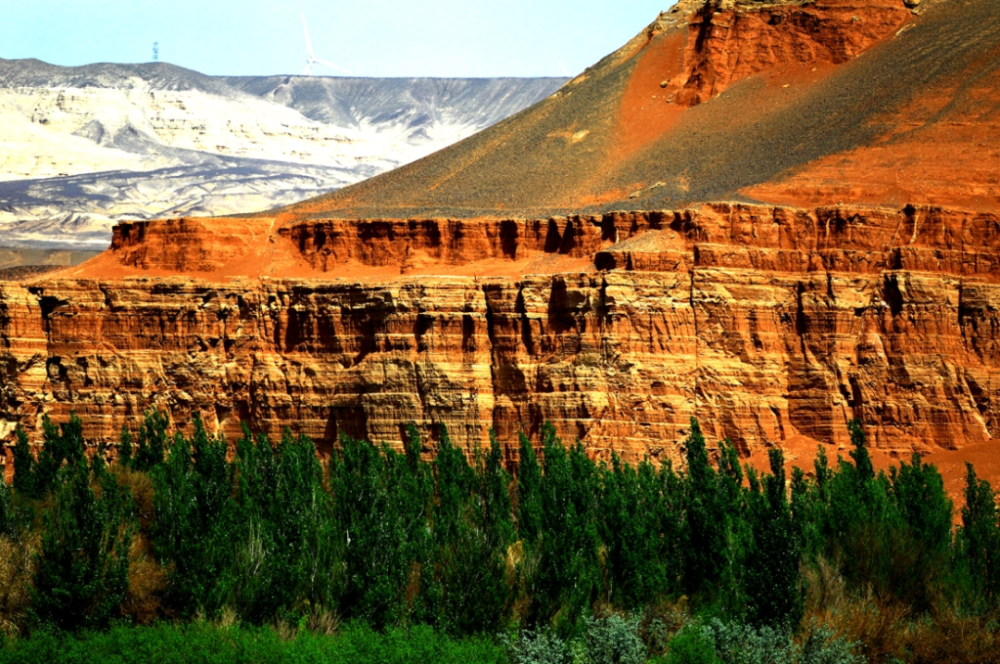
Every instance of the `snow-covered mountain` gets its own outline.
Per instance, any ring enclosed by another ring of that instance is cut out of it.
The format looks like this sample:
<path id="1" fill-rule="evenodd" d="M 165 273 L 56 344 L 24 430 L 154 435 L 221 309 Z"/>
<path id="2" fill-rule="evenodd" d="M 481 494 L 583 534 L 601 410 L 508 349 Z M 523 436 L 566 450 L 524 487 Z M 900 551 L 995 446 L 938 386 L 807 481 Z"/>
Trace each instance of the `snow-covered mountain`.
<path id="1" fill-rule="evenodd" d="M 212 77 L 164 63 L 132 65 L 100 64 L 65 69 L 35 60 L 0 60 L 0 246 L 105 246 L 115 221 L 177 215 L 217 215 L 253 211 L 288 204 L 353 183 L 424 156 L 480 130 L 541 100 L 566 82 L 562 78 L 502 79 L 378 79 L 287 76 L 265 77 Z"/>

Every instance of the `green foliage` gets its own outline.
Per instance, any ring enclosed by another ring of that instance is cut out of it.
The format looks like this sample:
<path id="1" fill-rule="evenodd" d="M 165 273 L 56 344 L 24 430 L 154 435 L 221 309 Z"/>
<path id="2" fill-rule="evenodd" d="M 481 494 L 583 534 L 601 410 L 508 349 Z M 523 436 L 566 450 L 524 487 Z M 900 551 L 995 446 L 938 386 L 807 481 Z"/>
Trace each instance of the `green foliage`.
<path id="1" fill-rule="evenodd" d="M 493 548 L 506 552 L 507 547 L 514 541 L 515 536 L 510 489 L 512 479 L 505 467 L 502 449 L 494 431 L 489 431 L 490 449 L 483 468 L 481 477 L 484 506 L 484 528 Z"/>
<path id="2" fill-rule="evenodd" d="M 332 570 L 337 564 L 332 498 L 323 486 L 322 470 L 313 445 L 307 438 L 296 438 L 286 431 L 279 446 L 273 448 L 265 435 L 254 437 L 246 430 L 238 443 L 236 460 L 227 461 L 225 441 L 208 436 L 200 419 L 195 420 L 195 432 L 190 442 L 179 433 L 169 445 L 167 459 L 154 467 L 156 523 L 153 531 L 157 554 L 171 565 L 171 580 L 167 600 L 177 615 L 189 616 L 200 610 L 213 617 L 229 606 L 244 620 L 257 624 L 286 615 L 296 616 L 304 606 L 328 606 L 334 599 Z"/>
<path id="3" fill-rule="evenodd" d="M 541 531 L 538 543 L 539 564 L 533 584 L 532 621 L 547 622 L 554 619 L 567 624 L 575 624 L 596 598 L 600 585 L 599 544 L 597 509 L 599 478 L 595 464 L 588 458 L 580 443 L 567 450 L 563 446 L 550 423 L 543 426 L 544 472 L 541 482 Z"/>
<path id="4" fill-rule="evenodd" d="M 694 662 L 718 662 L 728 664 L 861 664 L 865 659 L 855 653 L 859 645 L 833 636 L 831 632 L 823 628 L 812 628 L 806 639 L 798 642 L 794 641 L 789 631 L 765 626 L 757 628 L 747 624 L 722 621 L 716 618 L 700 628 L 700 638 L 688 637 L 693 644 L 699 644 L 695 653 L 703 659 L 689 660 Z M 716 659 L 704 659 L 704 644 L 711 644 Z M 688 660 L 670 657 L 667 662 L 684 662 Z M 674 645 L 672 641 L 671 653 Z"/>
<path id="5" fill-rule="evenodd" d="M 874 472 L 861 423 L 853 420 L 849 426 L 854 447 L 850 455 L 855 464 L 840 460 L 836 470 L 828 469 L 825 454 L 816 459 L 816 481 L 807 486 L 803 479 L 793 480 L 792 508 L 797 532 L 809 559 L 820 555 L 834 563 L 852 588 L 867 588 L 883 601 L 900 601 L 913 606 L 918 612 L 931 609 L 935 587 L 940 589 L 949 573 L 952 540 L 951 527 L 953 508 L 945 493 L 941 476 L 933 466 L 923 464 L 916 455 L 911 464 L 902 463 L 898 470 L 893 468 L 889 476 Z"/>
<path id="6" fill-rule="evenodd" d="M 720 664 L 721 660 L 717 657 L 713 636 L 710 632 L 706 632 L 699 625 L 695 624 L 686 627 L 682 630 L 670 641 L 668 653 L 665 660 L 667 664 Z"/>
<path id="7" fill-rule="evenodd" d="M 505 635 L 502 640 L 505 648 L 509 664 L 573 664 L 573 658 L 572 653 L 566 643 L 552 630 L 548 628 L 543 628 L 538 630 L 523 630 L 513 635 Z"/>
<path id="8" fill-rule="evenodd" d="M 459 449 L 442 426 L 432 462 L 416 426 L 408 426 L 402 452 L 344 436 L 324 469 L 310 440 L 285 432 L 278 444 L 245 428 L 233 451 L 195 418 L 192 435 L 170 434 L 166 415 L 147 412 L 134 447 L 128 430 L 122 432 L 116 469 L 100 447 L 87 464 L 80 420 L 74 416 L 60 427 L 46 419 L 37 461 L 25 432 L 16 434 L 14 488 L 0 486 L 0 534 L 9 542 L 40 542 L 30 609 L 37 622 L 67 630 L 106 626 L 121 614 L 128 587 L 129 543 L 136 537 L 135 558 L 167 582 L 153 588 L 152 614 L 171 619 L 236 617 L 245 625 L 304 624 L 323 614 L 382 630 L 426 624 L 444 634 L 490 634 L 520 626 L 533 630 L 507 640 L 508 655 L 525 661 L 640 662 L 635 623 L 619 616 L 593 622 L 593 612 L 648 615 L 676 602 L 725 620 L 680 630 L 667 655 L 668 661 L 734 661 L 729 648 L 809 663 L 852 661 L 851 648 L 813 626 L 803 630 L 803 569 L 830 569 L 848 599 L 861 597 L 877 606 L 904 606 L 913 621 L 934 619 L 944 605 L 985 620 L 1000 607 L 1000 514 L 993 489 L 969 468 L 961 529 L 953 535 L 953 508 L 938 470 L 916 456 L 883 474 L 875 472 L 861 425 L 850 423 L 854 450 L 831 466 L 822 450 L 815 460 L 813 477 L 794 469 L 789 482 L 780 450 L 770 450 L 770 472 L 741 467 L 737 448 L 727 440 L 712 454 L 697 422 L 692 420 L 682 472 L 644 460 L 633 466 L 613 454 L 608 465 L 590 459 L 581 444 L 565 447 L 551 424 L 542 426 L 540 456 L 522 434 L 516 483 L 508 473 L 500 443 L 491 431 L 489 451 Z"/>
<path id="9" fill-rule="evenodd" d="M 985 608 L 995 608 L 1000 602 L 1000 526 L 998 516 L 996 497 L 992 488 L 988 482 L 978 479 L 971 464 L 967 464 L 967 471 L 965 493 L 965 505 L 962 510 L 962 526 L 958 537 L 960 549 L 969 571 L 973 597 Z"/>
<path id="10" fill-rule="evenodd" d="M 491 632 L 498 629 L 508 602 L 505 553 L 513 535 L 507 486 L 509 478 L 502 466 L 502 453 L 495 437 L 491 435 L 491 451 L 485 463 L 477 453 L 476 469 L 469 465 L 464 454 L 452 445 L 446 429 L 442 424 L 439 451 L 434 464 L 437 478 L 432 521 L 434 543 L 432 552 L 433 584 L 426 591 L 429 608 L 437 623 L 458 632 Z"/>
<path id="11" fill-rule="evenodd" d="M 317 580 L 324 571 L 321 564 L 326 559 L 332 504 L 322 485 L 322 469 L 312 442 L 305 438 L 295 438 L 286 430 L 280 445 L 273 449 L 267 437 L 259 434 L 254 441 L 246 431 L 237 446 L 235 503 L 232 510 L 241 537 L 236 541 L 235 566 L 232 606 L 244 620 L 258 624 L 286 613 L 294 613 L 303 600 L 322 603 L 330 596 Z"/>
<path id="12" fill-rule="evenodd" d="M 528 437 L 522 432 L 519 437 L 518 493 L 518 532 L 525 541 L 533 543 L 538 539 L 542 527 L 541 523 L 543 510 L 541 493 L 542 473 L 535 451 Z"/>
<path id="13" fill-rule="evenodd" d="M 16 431 L 17 441 L 13 450 L 14 468 L 13 486 L 16 491 L 27 496 L 38 497 L 39 492 L 36 483 L 34 468 L 35 461 L 31 448 L 28 436 L 22 428 L 18 427 Z"/>
<path id="14" fill-rule="evenodd" d="M 602 619 L 587 618 L 583 621 L 585 630 L 582 636 L 568 641 L 563 640 L 553 629 L 523 630 L 517 634 L 505 634 L 501 639 L 506 651 L 509 664 L 643 664 L 647 658 L 646 648 L 638 634 L 638 620 L 627 620 L 616 614 Z"/>
<path id="15" fill-rule="evenodd" d="M 234 544 L 240 538 L 232 499 L 234 473 L 227 461 L 227 447 L 224 440 L 209 438 L 200 419 L 196 419 L 192 448 L 183 436 L 176 437 L 170 446 L 167 460 L 153 470 L 155 520 L 152 531 L 155 550 L 160 560 L 172 566 L 166 600 L 174 613 L 184 617 L 191 616 L 200 609 L 213 617 L 228 603 L 235 580 L 233 576 Z"/>
<path id="16" fill-rule="evenodd" d="M 98 492 L 90 485 L 90 476 L 86 464 L 78 460 L 61 471 L 62 481 L 52 509 L 45 514 L 45 526 L 33 581 L 31 611 L 37 622 L 68 630 L 84 627 L 106 627 L 115 616 L 128 588 L 128 552 L 134 528 L 132 520 L 132 500 L 126 489 L 119 486 L 109 473 L 99 478 Z"/>
<path id="17" fill-rule="evenodd" d="M 34 463 L 24 463 L 26 469 L 21 473 L 20 484 L 24 489 L 26 494 L 33 498 L 41 498 L 50 492 L 57 484 L 57 474 L 64 464 L 76 464 L 84 461 L 84 442 L 82 432 L 82 423 L 75 413 L 71 413 L 69 422 L 60 427 L 52 423 L 46 414 L 43 418 L 43 447 Z M 31 453 L 25 437 L 19 454 L 23 463 Z"/>
<path id="18" fill-rule="evenodd" d="M 677 494 L 676 478 L 670 466 L 665 465 L 660 476 L 646 459 L 636 468 L 624 463 L 614 453 L 611 468 L 603 469 L 601 478 L 600 513 L 601 538 L 607 550 L 608 593 L 613 603 L 628 609 L 637 609 L 653 601 L 656 597 L 675 594 L 678 590 L 681 554 L 681 509 L 675 498 Z"/>
<path id="19" fill-rule="evenodd" d="M 28 638 L 8 641 L 0 649 L 0 663 L 5 664 L 166 664 L 232 664 L 286 662 L 301 664 L 410 664 L 417 662 L 440 664 L 503 664 L 505 654 L 500 646 L 485 638 L 452 638 L 428 628 L 394 629 L 379 633 L 361 625 L 352 625 L 334 636 L 329 636 L 300 632 L 294 639 L 282 639 L 272 628 L 222 628 L 200 623 L 181 625 L 162 623 L 142 628 L 118 626 L 104 632 L 81 632 L 74 635 L 40 631 Z"/>
<path id="20" fill-rule="evenodd" d="M 13 537 L 16 530 L 15 526 L 16 522 L 14 515 L 14 508 L 12 504 L 12 492 L 10 486 L 4 482 L 0 482 L 0 536 Z"/>
<path id="21" fill-rule="evenodd" d="M 738 514 L 739 507 L 731 503 L 732 495 L 724 492 L 718 475 L 709 462 L 705 440 L 697 420 L 691 418 L 691 432 L 686 442 L 687 471 L 684 484 L 685 494 L 684 545 L 685 556 L 683 576 L 683 588 L 690 597 L 700 595 L 710 601 L 731 591 L 731 575 L 730 562 L 732 558 L 730 520 Z"/>
<path id="22" fill-rule="evenodd" d="M 584 637 L 586 660 L 589 664 L 642 664 L 646 661 L 647 653 L 645 645 L 638 634 L 639 621 L 635 619 L 626 620 L 616 613 L 606 618 L 598 620 L 588 619 L 586 633 Z"/>
<path id="23" fill-rule="evenodd" d="M 804 612 L 800 584 L 800 546 L 787 499 L 783 455 L 779 449 L 769 449 L 771 473 L 763 478 L 764 493 L 753 492 L 750 496 L 748 512 L 752 542 L 746 553 L 744 590 L 747 602 L 747 618 L 751 624 L 788 627 L 799 623 Z"/>
<path id="24" fill-rule="evenodd" d="M 131 467 L 134 453 L 133 439 L 132 435 L 127 426 L 123 425 L 119 436 L 118 457 L 118 463 L 125 467 Z"/>
<path id="25" fill-rule="evenodd" d="M 138 470 L 148 471 L 163 463 L 167 450 L 170 445 L 170 438 L 167 433 L 170 424 L 168 415 L 158 410 L 153 410 L 145 414 L 144 421 L 139 430 L 132 466 Z"/>
<path id="26" fill-rule="evenodd" d="M 343 554 L 344 582 L 338 606 L 345 617 L 363 619 L 378 627 L 402 622 L 413 598 L 405 595 L 408 587 L 427 557 L 430 544 L 427 525 L 428 507 L 434 489 L 428 466 L 420 460 L 421 441 L 415 429 L 411 427 L 405 458 L 388 448 L 379 449 L 367 442 L 342 437 L 340 454 L 330 458 L 330 482 L 334 498 L 335 516 L 344 546 Z"/>

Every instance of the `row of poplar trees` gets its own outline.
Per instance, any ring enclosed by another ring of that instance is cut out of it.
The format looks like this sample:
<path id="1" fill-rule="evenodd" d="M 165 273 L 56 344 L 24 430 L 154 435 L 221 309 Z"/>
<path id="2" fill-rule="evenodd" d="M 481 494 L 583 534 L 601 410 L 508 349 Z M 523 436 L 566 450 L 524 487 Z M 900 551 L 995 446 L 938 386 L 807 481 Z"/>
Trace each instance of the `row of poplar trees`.
<path id="1" fill-rule="evenodd" d="M 495 632 L 513 625 L 571 628 L 596 611 L 620 610 L 637 614 L 658 602 L 687 597 L 691 606 L 752 624 L 795 629 L 803 616 L 803 569 L 822 563 L 840 572 L 850 592 L 875 594 L 927 612 L 943 596 L 981 613 L 996 610 L 1000 597 L 1000 528 L 993 489 L 969 471 L 961 528 L 953 529 L 953 510 L 937 470 L 916 457 L 887 473 L 875 473 L 860 425 L 851 423 L 854 451 L 831 467 L 821 449 L 809 477 L 797 468 L 787 480 L 781 451 L 769 449 L 770 473 L 759 473 L 741 463 L 735 447 L 723 441 L 713 463 L 696 421 L 685 444 L 683 466 L 594 462 L 580 444 L 565 447 L 550 424 L 543 427 L 538 451 L 522 434 L 516 475 L 510 474 L 499 442 L 491 434 L 490 447 L 468 458 L 441 428 L 432 462 L 422 459 L 423 440 L 411 425 L 403 453 L 344 436 L 325 465 L 308 439 L 286 433 L 277 444 L 245 429 L 232 457 L 224 440 L 209 435 L 197 419 L 191 436 L 170 433 L 166 416 L 151 412 L 135 437 L 124 431 L 115 463 L 109 465 L 104 448 L 87 458 L 79 419 L 57 427 L 46 420 L 42 448 L 36 456 L 24 432 L 18 432 L 13 490 L 0 486 L 0 535 L 11 538 L 30 530 L 41 535 L 32 578 L 30 618 L 61 629 L 98 628 L 125 617 L 134 539 L 142 537 L 167 576 L 156 603 L 163 618 L 214 617 L 229 609 L 247 623 L 293 620 L 322 610 L 380 627 L 426 622 L 453 633 Z M 153 480 L 152 513 L 142 514 L 122 477 L 139 473 Z"/>

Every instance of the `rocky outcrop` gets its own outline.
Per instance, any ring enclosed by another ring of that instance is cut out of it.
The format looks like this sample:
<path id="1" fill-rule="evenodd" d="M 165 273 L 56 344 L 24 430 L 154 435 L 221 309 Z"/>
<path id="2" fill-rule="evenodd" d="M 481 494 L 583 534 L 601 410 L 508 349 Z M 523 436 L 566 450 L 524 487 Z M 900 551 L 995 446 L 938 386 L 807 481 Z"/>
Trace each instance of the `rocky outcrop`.
<path id="1" fill-rule="evenodd" d="M 683 3 L 685 8 L 694 10 L 689 21 L 689 34 L 680 76 L 663 82 L 667 99 L 688 107 L 705 102 L 739 81 L 758 73 L 790 65 L 835 65 L 848 62 L 902 26 L 911 16 L 911 11 L 905 0 L 892 0 L 876 3 L 869 0 L 827 0 L 819 2 L 804 2 L 800 0 L 720 0 L 716 2 Z"/>
<path id="2" fill-rule="evenodd" d="M 113 258 L 126 272 L 98 279 L 105 266 L 32 282 L 0 284 L 0 432 L 9 438 L 16 423 L 37 430 L 43 412 L 60 421 L 76 410 L 93 440 L 115 441 L 119 429 L 152 407 L 167 408 L 182 426 L 198 411 L 210 426 L 235 440 L 240 419 L 275 435 L 286 425 L 311 436 L 327 449 L 341 433 L 400 444 L 404 424 L 414 421 L 430 435 L 439 422 L 467 449 L 486 442 L 489 427 L 510 443 L 519 429 L 533 435 L 550 419 L 567 441 L 578 438 L 596 455 L 676 457 L 691 415 L 703 420 L 713 440 L 727 436 L 746 452 L 797 437 L 844 445 L 850 418 L 861 418 L 874 444 L 890 452 L 955 448 L 1000 434 L 1000 216 L 936 209 L 825 208 L 810 210 L 718 204 L 679 212 L 631 213 L 554 220 L 301 222 L 269 232 L 274 220 L 232 222 L 255 238 L 219 252 L 225 265 L 198 264 L 204 278 L 149 278 L 146 265 L 173 270 L 172 255 L 155 237 L 183 237 L 184 221 L 118 228 Z M 294 253 L 316 266 L 318 277 L 234 275 L 233 264 L 269 271 L 233 247 Z M 585 254 L 593 261 L 590 269 L 525 275 L 518 254 Z M 357 280 L 339 260 L 353 264 L 398 266 L 395 278 Z M 438 254 L 422 274 L 401 269 L 417 250 Z M 460 272 L 490 250 L 494 266 L 487 277 Z"/>

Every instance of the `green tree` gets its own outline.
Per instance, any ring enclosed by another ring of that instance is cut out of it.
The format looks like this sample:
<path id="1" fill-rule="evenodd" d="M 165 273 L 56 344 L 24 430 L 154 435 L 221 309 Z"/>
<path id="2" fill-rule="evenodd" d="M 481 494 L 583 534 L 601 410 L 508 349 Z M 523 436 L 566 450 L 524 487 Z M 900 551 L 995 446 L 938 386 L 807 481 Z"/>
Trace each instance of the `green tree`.
<path id="1" fill-rule="evenodd" d="M 517 472 L 518 492 L 518 511 L 517 530 L 522 539 L 530 543 L 536 542 L 541 532 L 542 509 L 541 487 L 542 481 L 542 472 L 534 449 L 529 438 L 521 431 L 518 435 L 520 447 Z"/>
<path id="2" fill-rule="evenodd" d="M 541 483 L 541 526 L 538 567 L 533 587 L 532 620 L 539 623 L 555 620 L 564 625 L 573 625 L 590 607 L 600 587 L 599 541 L 597 511 L 599 480 L 596 466 L 587 456 L 581 443 L 566 450 L 551 424 L 546 422 L 542 429 L 544 455 L 544 472 Z"/>
<path id="3" fill-rule="evenodd" d="M 629 610 L 638 610 L 658 597 L 676 591 L 679 545 L 679 512 L 663 491 L 672 491 L 668 484 L 661 482 L 649 461 L 645 460 L 635 469 L 613 453 L 611 467 L 602 469 L 600 514 L 601 538 L 606 548 L 607 594 L 613 603 Z"/>
<path id="4" fill-rule="evenodd" d="M 967 463 L 966 487 L 964 491 L 965 505 L 962 509 L 962 526 L 958 535 L 962 553 L 970 573 L 973 593 L 980 608 L 995 609 L 1000 603 L 1000 527 L 995 493 L 988 481 L 978 479 L 972 464 Z"/>
<path id="5" fill-rule="evenodd" d="M 106 473 L 101 477 L 98 493 L 90 485 L 90 478 L 86 464 L 77 460 L 60 472 L 60 484 L 53 507 L 45 513 L 41 548 L 36 557 L 36 569 L 33 580 L 31 612 L 38 622 L 65 630 L 105 627 L 117 616 L 128 589 L 129 549 L 134 529 L 132 500 L 126 488 L 118 485 L 113 475 Z"/>
<path id="6" fill-rule="evenodd" d="M 440 447 L 435 463 L 437 478 L 433 520 L 434 549 L 433 553 L 434 583 L 424 591 L 434 608 L 436 622 L 446 628 L 458 632 L 492 632 L 498 628 L 507 599 L 505 572 L 505 554 L 510 531 L 509 498 L 506 502 L 506 518 L 497 512 L 504 504 L 498 484 L 503 482 L 502 468 L 496 467 L 500 453 L 499 447 L 492 448 L 484 467 L 480 453 L 476 455 L 477 468 L 470 467 L 464 454 L 452 444 L 446 428 L 441 426 Z"/>
<path id="7" fill-rule="evenodd" d="M 744 591 L 747 601 L 747 617 L 752 625 L 792 628 L 800 622 L 803 614 L 803 601 L 800 576 L 800 547 L 787 497 L 783 455 L 780 449 L 773 448 L 769 450 L 771 473 L 763 478 L 763 494 L 754 493 L 748 509 L 753 543 L 752 549 L 747 552 Z"/>
<path id="8" fill-rule="evenodd" d="M 906 562 L 905 577 L 907 592 L 906 600 L 918 611 L 923 612 L 931 609 L 938 593 L 949 575 L 953 545 L 952 528 L 954 513 L 953 505 L 944 488 L 944 481 L 934 465 L 924 464 L 918 454 L 914 452 L 910 465 L 904 462 L 889 471 L 893 499 L 900 516 L 898 540 L 907 543 L 894 563 Z"/>
<path id="9" fill-rule="evenodd" d="M 17 441 L 13 450 L 14 468 L 13 487 L 18 493 L 31 497 L 39 497 L 36 474 L 34 466 L 35 462 L 28 436 L 22 428 L 18 427 L 16 431 Z"/>
<path id="10" fill-rule="evenodd" d="M 322 471 L 312 442 L 306 437 L 296 438 L 286 429 L 279 446 L 273 448 L 267 436 L 262 434 L 252 437 L 246 431 L 238 446 L 236 504 L 237 532 L 242 535 L 236 547 L 233 593 L 233 606 L 244 620 L 258 624 L 278 618 L 298 619 L 305 602 L 325 604 L 329 599 L 322 577 L 328 573 L 322 563 L 336 563 L 328 558 L 325 533 L 332 507 L 329 496 L 322 487 Z"/>
<path id="11" fill-rule="evenodd" d="M 163 463 L 168 448 L 170 444 L 170 437 L 167 433 L 170 424 L 168 414 L 157 409 L 146 412 L 143 423 L 140 427 L 132 465 L 139 470 L 147 471 Z"/>
<path id="12" fill-rule="evenodd" d="M 191 616 L 200 609 L 213 617 L 230 601 L 234 578 L 234 547 L 247 534 L 238 532 L 233 498 L 235 474 L 227 461 L 227 445 L 223 439 L 209 437 L 199 417 L 194 420 L 194 434 L 190 442 L 182 435 L 175 437 L 169 447 L 166 461 L 151 470 L 154 487 L 154 511 L 156 516 L 152 529 L 155 551 L 162 562 L 170 565 L 170 581 L 165 598 L 172 611 L 183 617 Z"/>
<path id="13" fill-rule="evenodd" d="M 734 516 L 720 488 L 719 478 L 709 461 L 705 440 L 697 420 L 691 418 L 691 432 L 686 442 L 686 454 L 684 544 L 685 557 L 684 572 L 684 588 L 689 596 L 701 595 L 703 601 L 714 601 L 715 597 L 721 594 L 730 577 L 729 563 L 732 554 L 730 544 L 730 520 Z"/>
<path id="14" fill-rule="evenodd" d="M 345 576 L 339 607 L 345 617 L 362 619 L 377 627 L 398 623 L 405 618 L 413 597 L 407 597 L 407 588 L 421 579 L 420 568 L 427 558 L 428 540 L 428 514 L 433 487 L 428 467 L 420 458 L 422 443 L 416 428 L 409 426 L 404 457 L 384 446 L 381 450 L 370 443 L 342 436 L 339 453 L 330 458 L 330 483 L 333 491 L 336 517 L 345 544 L 343 558 Z"/>
<path id="15" fill-rule="evenodd" d="M 117 462 L 124 467 L 129 467 L 132 465 L 134 450 L 132 434 L 127 427 L 123 424 L 120 434 L 119 439 Z"/>
<path id="16" fill-rule="evenodd" d="M 43 418 L 43 446 L 34 465 L 33 483 L 35 497 L 40 497 L 50 492 L 56 484 L 57 474 L 64 464 L 75 464 L 84 461 L 84 441 L 82 431 L 82 421 L 71 411 L 69 422 L 59 426 L 51 422 L 46 414 Z"/>

